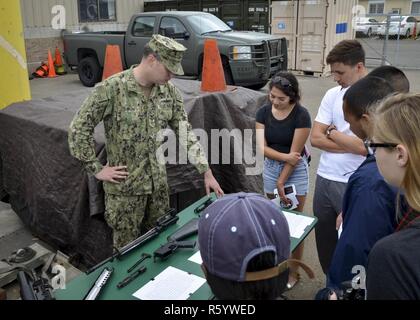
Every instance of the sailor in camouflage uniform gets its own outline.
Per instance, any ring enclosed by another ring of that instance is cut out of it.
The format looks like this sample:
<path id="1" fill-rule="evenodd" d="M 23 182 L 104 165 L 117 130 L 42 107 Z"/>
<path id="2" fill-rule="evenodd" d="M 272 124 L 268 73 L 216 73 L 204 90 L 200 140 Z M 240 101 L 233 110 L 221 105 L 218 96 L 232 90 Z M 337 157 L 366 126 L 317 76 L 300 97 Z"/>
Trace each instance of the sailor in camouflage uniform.
<path id="1" fill-rule="evenodd" d="M 183 75 L 181 61 L 185 47 L 174 40 L 160 35 L 154 35 L 145 48 L 141 63 L 113 76 L 98 84 L 90 95 L 84 102 L 70 125 L 69 134 L 69 145 L 71 154 L 82 162 L 88 172 L 104 182 L 106 212 L 105 219 L 113 230 L 114 246 L 119 248 L 138 237 L 145 231 L 153 227 L 156 221 L 169 207 L 169 198 L 165 164 L 158 162 L 156 152 L 162 143 L 157 140 L 158 132 L 169 125 L 177 135 L 180 125 L 187 125 L 188 135 L 179 139 L 181 143 L 186 140 L 186 147 L 193 162 L 200 173 L 204 173 L 205 187 L 208 194 L 212 188 L 219 196 L 224 193 L 212 174 L 204 154 L 191 130 L 183 105 L 183 99 L 177 88 L 168 82 L 173 75 Z M 96 159 L 93 134 L 96 126 L 100 121 L 104 122 L 108 163 L 105 167 Z"/>

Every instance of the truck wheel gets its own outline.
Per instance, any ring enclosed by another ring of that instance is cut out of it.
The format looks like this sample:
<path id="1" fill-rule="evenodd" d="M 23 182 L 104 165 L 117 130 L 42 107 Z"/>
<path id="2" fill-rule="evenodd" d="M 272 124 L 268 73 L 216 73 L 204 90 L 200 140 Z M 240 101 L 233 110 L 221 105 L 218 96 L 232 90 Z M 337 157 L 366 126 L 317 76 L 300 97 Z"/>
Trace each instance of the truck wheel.
<path id="1" fill-rule="evenodd" d="M 78 67 L 78 72 L 79 78 L 83 85 L 88 87 L 92 87 L 93 86 L 98 82 L 100 81 L 102 72 L 98 62 L 96 58 L 91 56 L 89 56 L 84 58 L 79 62 Z"/>

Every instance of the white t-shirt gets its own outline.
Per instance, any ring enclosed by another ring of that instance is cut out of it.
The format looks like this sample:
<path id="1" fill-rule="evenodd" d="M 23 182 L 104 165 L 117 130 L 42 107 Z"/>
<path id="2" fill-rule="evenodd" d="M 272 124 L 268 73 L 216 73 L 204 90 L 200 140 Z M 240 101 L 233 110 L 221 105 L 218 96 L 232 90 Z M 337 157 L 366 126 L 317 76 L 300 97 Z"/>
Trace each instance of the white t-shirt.
<path id="1" fill-rule="evenodd" d="M 349 153 L 334 153 L 323 151 L 321 155 L 317 174 L 326 179 L 339 182 L 347 182 L 352 173 L 356 170 L 365 159 L 365 157 Z M 349 123 L 344 120 L 343 105 L 343 97 L 348 88 L 342 88 L 340 85 L 327 91 L 322 101 L 315 120 L 320 123 L 327 125 L 335 125 L 338 131 L 351 136 L 355 136 L 353 132 L 350 129 Z"/>

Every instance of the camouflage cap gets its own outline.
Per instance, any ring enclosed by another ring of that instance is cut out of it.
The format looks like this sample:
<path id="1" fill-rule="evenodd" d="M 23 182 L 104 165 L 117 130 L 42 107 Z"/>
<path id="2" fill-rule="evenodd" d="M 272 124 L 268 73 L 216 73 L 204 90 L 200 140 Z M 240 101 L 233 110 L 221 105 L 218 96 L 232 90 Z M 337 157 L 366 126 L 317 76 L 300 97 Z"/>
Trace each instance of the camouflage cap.
<path id="1" fill-rule="evenodd" d="M 172 39 L 158 34 L 154 34 L 148 44 L 153 51 L 158 54 L 161 61 L 170 72 L 177 75 L 183 75 L 184 73 L 181 63 L 183 56 L 184 51 L 187 50 L 183 45 Z"/>

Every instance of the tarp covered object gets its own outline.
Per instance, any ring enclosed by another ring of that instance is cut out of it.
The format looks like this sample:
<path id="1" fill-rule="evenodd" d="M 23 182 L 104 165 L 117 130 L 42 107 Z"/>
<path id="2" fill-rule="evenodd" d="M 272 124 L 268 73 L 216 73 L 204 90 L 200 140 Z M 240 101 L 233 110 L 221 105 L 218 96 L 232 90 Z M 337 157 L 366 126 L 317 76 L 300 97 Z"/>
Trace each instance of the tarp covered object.
<path id="1" fill-rule="evenodd" d="M 112 251 L 112 233 L 103 218 L 104 206 L 102 184 L 93 177 L 87 175 L 83 169 L 81 163 L 70 155 L 67 142 L 67 131 L 70 123 L 83 101 L 88 95 L 91 89 L 84 89 L 79 91 L 43 99 L 16 103 L 0 111 L 0 197 L 8 195 L 13 209 L 34 234 L 68 254 L 78 256 L 81 263 L 89 266 L 109 256 Z M 190 122 L 195 129 L 199 128 L 208 133 L 210 147 L 215 129 L 226 129 L 229 133 L 234 129 L 255 129 L 255 112 L 266 100 L 266 94 L 243 88 L 231 88 L 223 93 L 201 93 L 198 81 L 174 79 L 173 83 L 181 90 Z M 229 154 L 230 164 L 214 164 L 210 165 L 214 174 L 225 192 L 262 192 L 262 182 L 261 175 L 245 175 L 245 165 L 234 163 L 234 143 L 230 144 Z M 188 205 L 179 195 L 188 194 L 191 202 L 203 194 L 203 179 L 191 164 L 187 165 L 168 165 L 168 175 L 172 204 L 177 201 L 176 206 L 181 209 Z M 96 128 L 95 135 L 97 155 L 102 162 L 106 162 L 105 140 L 102 123 Z M 242 150 L 235 150 L 241 156 Z"/>

